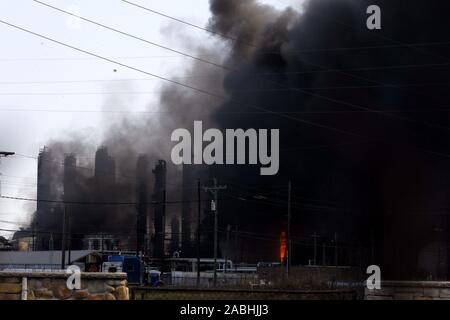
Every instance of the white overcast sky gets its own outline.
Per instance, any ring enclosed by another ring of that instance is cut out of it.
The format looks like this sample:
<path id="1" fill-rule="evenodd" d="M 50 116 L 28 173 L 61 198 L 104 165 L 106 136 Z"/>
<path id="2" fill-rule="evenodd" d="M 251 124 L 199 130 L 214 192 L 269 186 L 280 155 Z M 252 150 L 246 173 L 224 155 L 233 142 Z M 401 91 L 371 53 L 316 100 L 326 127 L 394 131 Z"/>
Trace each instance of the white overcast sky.
<path id="1" fill-rule="evenodd" d="M 94 58 L 4 25 L 0 25 L 0 150 L 14 151 L 19 154 L 37 157 L 39 151 L 49 140 L 63 137 L 69 132 L 81 132 L 94 142 L 100 142 L 104 123 L 127 115 L 119 113 L 103 113 L 91 111 L 122 110 L 143 110 L 156 101 L 158 96 L 155 92 L 162 83 L 158 80 L 146 80 L 149 76 Z M 189 60 L 166 51 L 85 22 L 81 22 L 78 29 L 69 16 L 29 0 L 0 0 L 0 19 L 72 45 L 116 60 L 153 73 L 170 77 L 180 72 Z M 185 50 L 182 34 L 204 43 L 212 40 L 208 33 L 180 24 L 129 5 L 118 0 L 41 0 L 47 3 L 65 10 L 77 10 L 81 16 L 176 49 Z M 36 198 L 37 159 L 22 157 L 1 159 L 0 167 L 1 195 Z M 134 2 L 180 19 L 204 26 L 209 19 L 208 0 L 134 0 Z M 19 229 L 21 223 L 27 224 L 36 204 L 0 198 L 0 229 Z M 290 5 L 299 8 L 301 0 L 261 0 L 261 2 L 273 5 L 280 9 Z M 108 97 L 119 92 L 124 105 L 107 105 Z M 139 79 L 132 81 L 117 81 L 124 79 Z M 0 230 L 0 235 L 11 234 Z"/>

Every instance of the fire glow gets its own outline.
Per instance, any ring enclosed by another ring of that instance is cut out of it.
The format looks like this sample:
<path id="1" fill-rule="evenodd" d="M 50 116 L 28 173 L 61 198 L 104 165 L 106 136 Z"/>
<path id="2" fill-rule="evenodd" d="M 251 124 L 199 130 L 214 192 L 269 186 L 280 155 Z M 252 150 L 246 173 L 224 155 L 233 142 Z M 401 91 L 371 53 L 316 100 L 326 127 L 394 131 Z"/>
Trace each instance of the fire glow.
<path id="1" fill-rule="evenodd" d="M 286 238 L 286 234 L 283 230 L 283 232 L 281 232 L 280 241 L 280 253 L 279 251 L 280 257 L 280 262 L 282 263 L 285 261 L 286 257 L 286 251 L 287 245 Z"/>

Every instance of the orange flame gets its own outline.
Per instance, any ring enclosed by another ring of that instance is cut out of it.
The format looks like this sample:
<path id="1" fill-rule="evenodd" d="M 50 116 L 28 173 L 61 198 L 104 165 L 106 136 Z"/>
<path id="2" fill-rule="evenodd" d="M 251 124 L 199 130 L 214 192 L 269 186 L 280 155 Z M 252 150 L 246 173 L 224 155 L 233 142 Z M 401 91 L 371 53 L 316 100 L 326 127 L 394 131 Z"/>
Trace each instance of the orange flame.
<path id="1" fill-rule="evenodd" d="M 281 233 L 280 240 L 280 262 L 282 263 L 285 261 L 286 255 L 287 242 L 286 239 L 286 234 L 283 230 Z"/>

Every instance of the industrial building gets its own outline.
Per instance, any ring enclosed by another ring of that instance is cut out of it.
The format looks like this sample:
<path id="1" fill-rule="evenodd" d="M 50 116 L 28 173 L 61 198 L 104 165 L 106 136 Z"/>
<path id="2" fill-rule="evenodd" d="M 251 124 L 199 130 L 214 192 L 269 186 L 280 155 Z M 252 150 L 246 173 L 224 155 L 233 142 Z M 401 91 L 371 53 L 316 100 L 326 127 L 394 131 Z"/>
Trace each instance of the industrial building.
<path id="1" fill-rule="evenodd" d="M 129 179 L 125 181 L 118 178 L 114 157 L 110 155 L 107 148 L 103 146 L 97 149 L 95 156 L 93 175 L 84 166 L 80 165 L 76 154 L 65 154 L 62 167 L 49 148 L 44 148 L 39 152 L 38 167 L 37 205 L 27 239 L 27 246 L 21 249 L 32 251 L 61 250 L 64 241 L 66 250 L 97 250 L 134 252 L 140 256 L 164 257 L 167 253 L 165 233 L 166 221 L 166 181 L 167 169 L 165 160 L 158 160 L 153 167 L 149 156 L 144 154 L 140 155 L 136 162 L 135 183 L 131 185 Z M 24 237 L 19 231 L 15 237 L 24 243 Z M 120 202 L 131 203 L 135 201 L 136 205 L 115 205 Z"/>

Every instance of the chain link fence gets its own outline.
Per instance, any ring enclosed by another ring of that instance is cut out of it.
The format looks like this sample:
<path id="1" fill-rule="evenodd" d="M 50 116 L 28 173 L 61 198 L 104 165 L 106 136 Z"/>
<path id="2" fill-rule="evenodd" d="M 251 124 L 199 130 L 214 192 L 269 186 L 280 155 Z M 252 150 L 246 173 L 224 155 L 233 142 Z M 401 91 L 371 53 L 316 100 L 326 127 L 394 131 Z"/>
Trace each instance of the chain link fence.
<path id="1" fill-rule="evenodd" d="M 251 289 L 211 288 L 176 288 L 172 287 L 164 288 L 136 287 L 130 287 L 130 298 L 133 300 L 354 300 L 358 299 L 358 294 L 357 290 L 351 289 L 329 290 L 281 290 Z"/>

